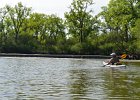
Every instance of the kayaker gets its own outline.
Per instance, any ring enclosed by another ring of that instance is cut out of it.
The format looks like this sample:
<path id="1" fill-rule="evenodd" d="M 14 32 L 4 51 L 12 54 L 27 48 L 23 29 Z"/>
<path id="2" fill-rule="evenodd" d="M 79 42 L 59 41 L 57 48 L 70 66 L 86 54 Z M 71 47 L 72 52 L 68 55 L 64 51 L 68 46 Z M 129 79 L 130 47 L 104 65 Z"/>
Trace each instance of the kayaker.
<path id="1" fill-rule="evenodd" d="M 113 57 L 108 61 L 108 64 L 112 64 L 112 65 L 116 64 L 120 64 L 119 58 L 117 57 L 116 53 L 113 53 L 109 54 Z"/>

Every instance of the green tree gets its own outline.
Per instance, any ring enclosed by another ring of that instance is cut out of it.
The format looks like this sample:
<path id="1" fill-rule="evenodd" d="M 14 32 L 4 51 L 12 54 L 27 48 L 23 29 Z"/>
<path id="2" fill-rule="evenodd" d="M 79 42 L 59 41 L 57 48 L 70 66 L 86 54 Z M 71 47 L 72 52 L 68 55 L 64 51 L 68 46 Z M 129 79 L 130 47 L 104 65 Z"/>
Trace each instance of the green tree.
<path id="1" fill-rule="evenodd" d="M 133 38 L 135 38 L 134 45 L 135 43 L 135 47 L 132 49 L 135 49 L 136 53 L 140 54 L 140 27 L 139 22 L 140 24 L 140 17 L 136 22 L 135 26 L 132 30 L 133 34 Z"/>
<path id="2" fill-rule="evenodd" d="M 46 45 L 48 48 L 49 52 L 54 51 L 54 52 L 57 51 L 55 52 L 59 51 L 57 52 L 61 51 L 59 52 L 64 51 L 61 49 L 63 49 L 65 45 L 64 46 L 66 39 L 66 35 L 64 21 L 60 18 L 55 15 L 49 15 L 47 18 L 46 26 L 47 30 L 46 28 L 46 33 L 48 37 L 46 41 Z"/>
<path id="3" fill-rule="evenodd" d="M 111 0 L 108 6 L 107 7 L 103 7 L 103 12 L 100 13 L 100 14 L 104 20 L 104 23 L 107 25 L 105 26 L 107 31 L 105 31 L 109 34 L 111 34 L 109 38 L 108 38 L 115 46 L 114 48 L 118 51 L 125 52 L 129 51 L 128 45 L 132 44 L 134 38 L 132 38 L 132 34 L 131 29 L 135 26 L 135 22 L 138 17 L 137 9 L 136 8 L 137 0 Z"/>
<path id="4" fill-rule="evenodd" d="M 22 5 L 22 3 L 18 3 L 18 4 L 14 6 L 16 7 L 12 7 L 8 5 L 6 7 L 7 11 L 9 16 L 6 17 L 9 17 L 12 23 L 12 26 L 14 31 L 15 37 L 14 35 L 15 39 L 16 44 L 19 38 L 19 36 L 22 30 L 23 23 L 24 23 L 26 18 L 28 18 L 31 12 L 31 8 L 28 8 Z"/>
<path id="5" fill-rule="evenodd" d="M 92 17 L 91 13 L 93 12 L 90 10 L 89 11 L 89 7 L 93 5 L 93 4 L 92 0 L 74 0 L 72 4 L 71 3 L 70 12 L 66 12 L 65 15 L 66 20 L 66 24 L 68 28 L 68 34 L 69 32 L 70 36 L 75 37 L 78 41 L 79 42 L 81 43 L 85 41 L 88 36 L 91 32 L 89 32 L 93 30 L 91 30 L 92 26 L 91 23 Z"/>
<path id="6" fill-rule="evenodd" d="M 46 36 L 46 29 L 47 31 L 46 27 L 46 23 L 47 15 L 38 13 L 32 13 L 34 14 L 30 14 L 30 17 L 28 21 L 28 26 L 27 24 L 30 35 L 34 36 L 32 37 L 35 38 L 36 42 L 36 45 L 38 45 L 38 48 L 39 50 L 45 46 L 45 44 L 44 40 Z M 42 35 L 43 34 L 45 35 Z"/>
<path id="7" fill-rule="evenodd" d="M 99 25 L 100 21 L 97 18 L 97 16 L 94 17 L 93 14 L 93 10 L 91 9 L 93 5 L 93 1 L 91 0 L 73 0 L 73 1 L 70 7 L 70 12 L 66 12 L 65 15 L 66 20 L 65 20 L 68 32 L 69 40 L 71 40 L 73 41 L 71 45 L 71 49 L 74 54 L 94 54 L 96 53 L 97 45 L 95 45 L 95 41 L 99 40 L 97 38 L 100 33 L 99 32 Z"/>
<path id="8" fill-rule="evenodd" d="M 6 31 L 5 26 L 5 19 L 7 12 L 5 8 L 1 8 L 0 11 L 0 41 L 1 47 L 4 43 L 5 44 L 7 37 L 7 32 L 4 31 Z"/>
<path id="9" fill-rule="evenodd" d="M 43 52 L 54 52 L 58 50 L 60 45 L 60 43 L 60 42 L 65 41 L 66 37 L 65 31 L 65 27 L 62 19 L 58 17 L 55 15 L 48 15 L 36 13 L 34 13 L 30 15 L 29 23 L 29 27 L 32 31 L 31 32 L 34 36 L 38 42 L 40 44 L 37 44 L 41 46 L 39 47 L 40 51 L 42 49 Z M 58 43 L 59 45 L 57 45 Z"/>
<path id="10" fill-rule="evenodd" d="M 0 11 L 0 37 L 1 51 L 0 49 L 1 52 L 6 51 L 7 51 L 7 47 L 10 51 L 11 50 L 10 47 L 11 49 L 11 45 L 13 42 L 12 33 L 13 33 L 12 29 L 13 31 L 12 27 L 13 29 L 12 24 L 12 23 L 9 17 L 8 16 L 8 12 L 5 7 L 3 8 L 1 8 Z"/>

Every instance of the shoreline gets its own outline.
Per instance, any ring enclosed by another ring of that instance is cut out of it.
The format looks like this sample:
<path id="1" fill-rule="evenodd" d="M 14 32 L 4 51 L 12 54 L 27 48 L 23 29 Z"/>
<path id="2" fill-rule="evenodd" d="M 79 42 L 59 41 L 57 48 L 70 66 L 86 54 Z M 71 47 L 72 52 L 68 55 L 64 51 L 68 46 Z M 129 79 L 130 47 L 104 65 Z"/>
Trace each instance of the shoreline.
<path id="1" fill-rule="evenodd" d="M 140 60 L 134 60 L 124 59 L 119 61 L 122 61 L 120 62 L 131 63 L 140 63 Z"/>
<path id="2" fill-rule="evenodd" d="M 102 59 L 109 59 L 110 57 L 111 56 L 99 55 L 77 55 L 63 54 L 25 54 L 11 53 L 0 53 L 0 57 L 43 57 L 56 58 L 82 58 L 93 59 L 94 58 L 99 59 L 97 58 Z"/>
<path id="3" fill-rule="evenodd" d="M 26 54 L 12 53 L 0 53 L 0 57 L 39 57 L 54 58 L 75 58 L 90 59 L 110 59 L 111 57 L 112 56 L 98 55 L 77 55 L 63 54 Z M 124 59 L 120 59 L 121 62 L 125 62 L 136 63 L 140 63 L 140 60 L 134 60 Z"/>

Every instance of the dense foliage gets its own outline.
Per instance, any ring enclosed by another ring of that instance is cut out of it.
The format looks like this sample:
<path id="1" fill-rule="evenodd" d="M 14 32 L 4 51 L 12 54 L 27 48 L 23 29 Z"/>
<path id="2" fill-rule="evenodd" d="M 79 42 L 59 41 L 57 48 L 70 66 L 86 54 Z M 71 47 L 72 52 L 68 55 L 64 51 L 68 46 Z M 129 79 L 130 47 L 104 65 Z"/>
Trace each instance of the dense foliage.
<path id="1" fill-rule="evenodd" d="M 102 12 L 95 16 L 93 16 L 93 10 L 94 2 L 91 0 L 74 0 L 70 6 L 70 11 L 65 13 L 65 18 L 63 19 L 55 15 L 50 15 L 38 13 L 33 13 L 31 8 L 26 7 L 19 3 L 13 7 L 7 5 L 0 9 L 0 52 L 11 53 L 38 53 L 61 54 L 104 54 L 106 55 L 112 52 L 116 52 L 119 54 L 127 53 L 130 54 L 140 54 L 140 24 L 139 26 L 140 20 L 140 0 L 110 0 L 108 6 L 102 8 Z"/>

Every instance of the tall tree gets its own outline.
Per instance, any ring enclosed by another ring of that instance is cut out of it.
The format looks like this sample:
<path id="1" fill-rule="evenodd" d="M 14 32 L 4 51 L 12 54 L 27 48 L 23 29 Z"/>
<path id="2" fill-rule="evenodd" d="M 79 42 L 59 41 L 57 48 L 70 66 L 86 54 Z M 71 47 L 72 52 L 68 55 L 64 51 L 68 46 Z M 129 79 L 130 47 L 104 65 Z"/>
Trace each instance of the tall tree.
<path id="1" fill-rule="evenodd" d="M 48 15 L 36 13 L 34 13 L 30 15 L 29 24 L 30 30 L 32 30 L 31 33 L 35 36 L 37 40 L 40 44 L 41 47 L 45 49 L 46 47 L 49 48 L 54 47 L 52 46 L 56 45 L 59 40 L 63 40 L 64 41 L 66 39 L 65 28 L 63 20 L 55 15 Z"/>
<path id="2" fill-rule="evenodd" d="M 137 10 L 136 8 L 137 0 L 112 0 L 110 1 L 108 6 L 103 8 L 104 11 L 100 13 L 102 16 L 108 29 L 107 32 L 111 32 L 109 33 L 112 34 L 109 40 L 111 40 L 114 44 L 115 42 L 116 48 L 117 48 L 122 51 L 126 51 L 128 46 L 127 43 L 132 41 L 132 35 L 131 28 L 134 27 L 136 19 L 138 18 Z"/>
<path id="3" fill-rule="evenodd" d="M 64 22 L 63 20 L 55 15 L 51 14 L 53 15 L 48 15 L 46 21 L 46 25 L 45 23 L 46 27 L 46 33 L 41 34 L 42 37 L 44 37 L 45 41 L 46 41 L 46 45 L 48 49 L 49 52 L 54 50 L 56 51 L 58 51 L 54 49 L 58 49 L 63 46 L 64 46 L 66 38 L 66 36 Z M 47 36 L 48 37 L 45 37 L 43 36 Z M 57 45 L 58 44 L 60 45 Z"/>
<path id="4" fill-rule="evenodd" d="M 5 8 L 1 8 L 0 11 L 0 43 L 1 45 L 6 42 L 7 37 L 7 33 L 5 28 L 5 24 L 3 23 L 5 23 L 5 19 L 7 12 Z"/>
<path id="5" fill-rule="evenodd" d="M 7 4 L 6 8 L 8 12 L 10 20 L 11 19 L 13 26 L 13 28 L 15 36 L 15 42 L 17 43 L 19 36 L 19 35 L 21 32 L 23 23 L 24 23 L 26 18 L 28 18 L 31 12 L 31 8 L 28 8 L 22 5 L 21 1 L 20 4 L 19 2 L 16 6 L 15 4 L 15 7 L 12 7 L 8 5 Z"/>
<path id="6" fill-rule="evenodd" d="M 65 38 L 66 36 L 65 31 L 65 27 L 62 19 L 58 17 L 55 15 L 50 15 L 49 17 L 48 15 L 47 22 L 47 33 L 49 36 L 49 38 L 54 39 L 56 42 L 57 40 L 57 39 L 61 38 Z"/>
<path id="7" fill-rule="evenodd" d="M 90 9 L 89 7 L 93 5 L 93 1 L 91 0 L 73 0 L 73 1 L 70 7 L 70 12 L 67 12 L 65 13 L 66 23 L 68 27 L 68 31 L 69 33 L 72 37 L 76 37 L 77 39 L 80 43 L 84 42 L 90 33 L 92 26 L 90 23 L 91 23 L 92 17 L 92 10 L 88 10 Z"/>

